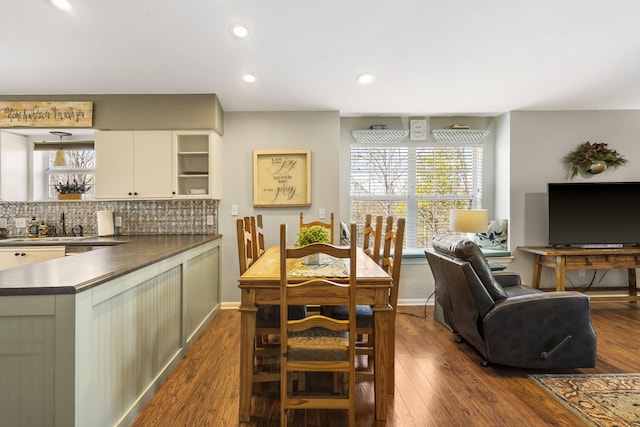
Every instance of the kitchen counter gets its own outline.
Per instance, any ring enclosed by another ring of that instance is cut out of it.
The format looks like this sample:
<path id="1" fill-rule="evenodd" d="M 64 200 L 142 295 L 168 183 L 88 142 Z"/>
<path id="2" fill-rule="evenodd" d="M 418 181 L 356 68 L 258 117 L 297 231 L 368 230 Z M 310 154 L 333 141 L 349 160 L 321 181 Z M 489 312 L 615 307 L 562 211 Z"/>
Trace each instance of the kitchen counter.
<path id="1" fill-rule="evenodd" d="M 84 252 L 65 257 L 44 261 L 29 265 L 0 271 L 0 296 L 15 295 L 41 295 L 72 294 L 81 292 L 167 258 L 221 237 L 220 235 L 134 235 L 130 236 L 105 237 L 89 236 L 57 239 L 53 238 L 10 239 L 0 240 L 0 246 L 13 247 L 53 245 L 78 246 L 91 246 L 94 250 Z M 97 246 L 105 246 L 96 251 Z"/>
<path id="2" fill-rule="evenodd" d="M 3 425 L 36 425 L 59 427 L 128 426 L 183 357 L 221 307 L 220 296 L 221 235 L 139 235 L 110 238 L 89 238 L 64 244 L 67 250 L 87 251 L 0 271 L 0 368 L 0 378 L 4 379 L 0 392 L 0 410 Z M 30 245 L 40 246 L 61 241 L 34 238 Z M 6 242 L 5 248 L 22 246 L 26 253 L 26 245 L 14 240 Z"/>

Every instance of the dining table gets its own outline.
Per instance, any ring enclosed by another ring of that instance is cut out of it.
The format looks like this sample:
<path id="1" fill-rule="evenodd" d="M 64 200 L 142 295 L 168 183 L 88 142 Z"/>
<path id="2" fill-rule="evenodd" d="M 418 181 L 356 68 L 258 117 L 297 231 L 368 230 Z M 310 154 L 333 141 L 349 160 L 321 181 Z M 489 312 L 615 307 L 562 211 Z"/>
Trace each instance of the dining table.
<path id="1" fill-rule="evenodd" d="M 361 305 L 371 305 L 374 315 L 374 382 L 375 420 L 385 420 L 387 409 L 386 394 L 393 391 L 395 385 L 390 383 L 394 376 L 388 371 L 393 369 L 392 361 L 395 356 L 395 348 L 391 331 L 393 319 L 390 301 L 390 292 L 392 285 L 391 276 L 378 264 L 365 254 L 361 248 L 357 248 L 356 275 L 356 304 Z M 260 305 L 280 305 L 280 246 L 274 246 L 267 249 L 265 253 L 252 264 L 238 279 L 238 286 L 241 291 L 241 304 L 239 308 L 241 320 L 240 367 L 240 390 L 239 421 L 245 423 L 250 422 L 253 379 L 253 353 L 256 328 L 256 313 Z M 294 259 L 289 259 L 287 266 L 289 282 L 309 280 L 308 275 L 292 274 L 292 270 L 301 264 Z M 339 278 L 332 277 L 331 281 L 348 282 L 348 278 Z"/>

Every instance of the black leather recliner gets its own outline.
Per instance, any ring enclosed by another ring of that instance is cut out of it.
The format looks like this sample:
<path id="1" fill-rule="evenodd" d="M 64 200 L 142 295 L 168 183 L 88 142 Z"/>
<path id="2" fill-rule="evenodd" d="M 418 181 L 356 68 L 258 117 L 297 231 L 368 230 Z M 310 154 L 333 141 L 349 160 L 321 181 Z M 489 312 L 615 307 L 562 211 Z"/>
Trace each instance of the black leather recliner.
<path id="1" fill-rule="evenodd" d="M 545 292 L 521 285 L 519 274 L 508 272 L 493 273 L 480 249 L 471 240 L 449 235 L 439 235 L 432 238 L 433 247 L 424 251 L 435 279 L 436 291 L 436 301 L 441 305 L 444 319 L 454 332 L 478 350 L 487 362 L 514 367 L 540 369 L 586 368 L 595 366 L 596 356 L 596 336 L 591 324 L 590 303 L 589 296 L 576 292 Z"/>

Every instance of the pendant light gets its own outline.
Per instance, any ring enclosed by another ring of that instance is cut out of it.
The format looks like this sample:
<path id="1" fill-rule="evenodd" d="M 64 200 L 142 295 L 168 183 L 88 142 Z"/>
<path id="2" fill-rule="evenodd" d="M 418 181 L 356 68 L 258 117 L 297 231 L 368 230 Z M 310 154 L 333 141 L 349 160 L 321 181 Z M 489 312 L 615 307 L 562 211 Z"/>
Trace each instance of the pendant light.
<path id="1" fill-rule="evenodd" d="M 57 167 L 66 167 L 65 153 L 62 146 L 62 140 L 63 136 L 71 136 L 72 134 L 67 132 L 59 131 L 50 131 L 50 134 L 54 135 L 59 136 L 60 140 L 60 146 L 56 153 L 55 159 L 53 165 Z"/>

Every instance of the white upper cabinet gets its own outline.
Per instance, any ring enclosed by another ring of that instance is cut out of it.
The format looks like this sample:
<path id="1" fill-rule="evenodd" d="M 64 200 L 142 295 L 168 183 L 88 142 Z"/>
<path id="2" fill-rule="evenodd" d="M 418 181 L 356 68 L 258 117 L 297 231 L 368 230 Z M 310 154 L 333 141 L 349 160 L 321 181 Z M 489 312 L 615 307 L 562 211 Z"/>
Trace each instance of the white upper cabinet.
<path id="1" fill-rule="evenodd" d="M 215 132 L 193 131 L 175 131 L 174 136 L 174 148 L 175 194 L 175 198 L 207 198 L 220 199 L 221 195 L 221 136 Z"/>
<path id="2" fill-rule="evenodd" d="M 26 137 L 8 132 L 0 131 L 0 200 L 9 201 L 26 201 L 28 197 L 28 144 Z"/>
<path id="3" fill-rule="evenodd" d="M 95 154 L 96 158 L 95 177 L 95 191 L 97 199 L 126 199 L 130 198 L 163 199 L 173 198 L 173 160 L 172 131 L 96 131 L 95 138 Z"/>

